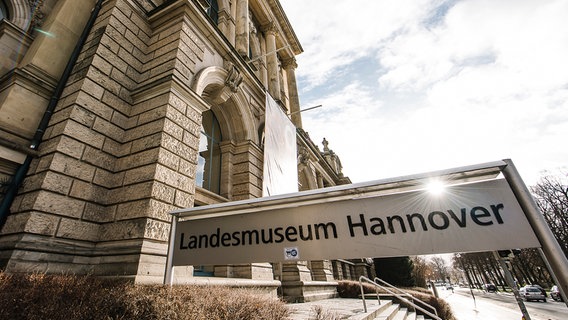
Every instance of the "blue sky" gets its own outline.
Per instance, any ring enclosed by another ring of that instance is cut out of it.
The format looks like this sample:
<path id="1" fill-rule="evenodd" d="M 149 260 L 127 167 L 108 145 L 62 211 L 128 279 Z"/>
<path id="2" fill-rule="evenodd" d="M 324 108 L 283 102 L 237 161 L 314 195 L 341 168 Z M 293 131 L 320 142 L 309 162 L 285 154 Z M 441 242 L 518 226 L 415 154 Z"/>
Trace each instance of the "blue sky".
<path id="1" fill-rule="evenodd" d="M 304 49 L 297 59 L 299 67 L 296 72 L 302 109 L 320 104 L 324 107 L 303 113 L 303 127 L 318 146 L 325 137 L 329 142 L 329 147 L 339 155 L 343 165 L 343 171 L 354 183 L 511 158 L 527 184 L 535 184 L 543 170 L 555 171 L 568 166 L 568 1 L 481 0 L 469 1 L 420 0 L 374 1 L 348 0 L 280 0 L 282 5 Z"/>

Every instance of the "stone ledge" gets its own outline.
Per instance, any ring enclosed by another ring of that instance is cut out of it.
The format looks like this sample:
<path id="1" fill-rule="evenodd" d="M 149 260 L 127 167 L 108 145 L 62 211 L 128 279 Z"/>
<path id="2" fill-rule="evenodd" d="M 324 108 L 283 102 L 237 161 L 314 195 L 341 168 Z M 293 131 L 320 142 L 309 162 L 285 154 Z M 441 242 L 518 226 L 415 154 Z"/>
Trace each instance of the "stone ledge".
<path id="1" fill-rule="evenodd" d="M 279 287 L 281 284 L 281 282 L 276 280 L 256 280 L 252 279 L 232 278 L 206 277 L 183 277 L 177 278 L 177 276 L 174 280 L 174 285 L 188 285 L 186 284 L 195 285 L 224 286 L 237 287 Z"/>
<path id="2" fill-rule="evenodd" d="M 299 303 L 315 301 L 334 298 L 338 296 L 337 290 L 338 282 L 316 281 L 287 281 L 282 284 L 283 298 L 286 302 L 293 303 Z"/>
<path id="3" fill-rule="evenodd" d="M 226 286 L 234 288 L 242 288 L 252 293 L 257 294 L 274 297 L 277 298 L 277 289 L 281 286 L 281 282 L 276 280 L 259 280 L 236 278 L 199 277 L 175 277 L 173 285 L 188 285 L 211 286 Z"/>
<path id="4" fill-rule="evenodd" d="M 338 282 L 332 281 L 287 281 L 283 283 L 282 284 L 283 287 L 288 286 L 296 286 L 300 285 L 309 287 L 310 286 L 333 286 L 337 287 L 338 286 Z"/>

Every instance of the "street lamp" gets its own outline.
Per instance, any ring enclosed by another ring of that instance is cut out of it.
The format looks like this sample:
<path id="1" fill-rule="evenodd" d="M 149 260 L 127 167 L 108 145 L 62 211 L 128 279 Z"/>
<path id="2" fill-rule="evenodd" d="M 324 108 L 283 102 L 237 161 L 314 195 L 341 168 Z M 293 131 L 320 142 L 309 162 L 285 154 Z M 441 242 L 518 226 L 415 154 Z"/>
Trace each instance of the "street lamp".
<path id="1" fill-rule="evenodd" d="M 456 256 L 458 260 L 459 261 L 465 275 L 466 279 L 467 280 L 469 289 L 474 302 L 474 306 L 476 309 L 476 299 L 473 292 L 472 287 L 472 285 L 469 277 L 466 272 L 467 272 L 463 263 L 462 257 L 460 253 L 457 253 Z"/>

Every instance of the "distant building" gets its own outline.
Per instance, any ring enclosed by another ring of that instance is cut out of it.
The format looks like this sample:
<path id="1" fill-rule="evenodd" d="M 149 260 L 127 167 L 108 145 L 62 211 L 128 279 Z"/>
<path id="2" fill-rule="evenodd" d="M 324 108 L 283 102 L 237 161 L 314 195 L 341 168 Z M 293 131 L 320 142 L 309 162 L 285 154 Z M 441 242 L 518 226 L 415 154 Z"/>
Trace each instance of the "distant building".
<path id="1" fill-rule="evenodd" d="M 0 268 L 7 272 L 58 272 L 127 277 L 138 283 L 158 283 L 163 281 L 171 211 L 175 209 L 257 197 L 262 195 L 264 108 L 267 91 L 297 127 L 298 170 L 300 191 L 350 183 L 342 174 L 340 160 L 325 143 L 321 152 L 303 129 L 295 77 L 296 55 L 302 53 L 302 48 L 278 0 L 80 0 L 0 0 L 0 169 L 2 221 L 0 236 Z M 369 260 L 297 262 L 280 264 L 260 263 L 244 265 L 177 267 L 175 273 L 179 282 L 213 281 L 242 286 L 261 286 L 274 295 L 277 291 L 290 301 L 305 301 L 328 297 L 335 292 L 335 280 L 353 278 L 370 272 Z"/>

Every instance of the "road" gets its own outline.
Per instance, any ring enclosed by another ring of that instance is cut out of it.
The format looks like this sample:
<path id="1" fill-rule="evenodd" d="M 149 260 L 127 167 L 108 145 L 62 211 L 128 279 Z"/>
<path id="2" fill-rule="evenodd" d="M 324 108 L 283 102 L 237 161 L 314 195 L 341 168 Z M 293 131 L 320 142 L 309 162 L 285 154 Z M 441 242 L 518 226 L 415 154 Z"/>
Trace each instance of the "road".
<path id="1" fill-rule="evenodd" d="M 512 293 L 487 293 L 480 290 L 473 290 L 475 297 L 475 304 L 469 289 L 463 288 L 455 288 L 454 292 L 438 287 L 438 291 L 439 297 L 447 301 L 452 308 L 457 320 L 521 320 L 522 314 Z M 556 302 L 549 298 L 546 303 L 542 302 L 524 302 L 531 320 L 568 320 L 568 309 L 563 302 Z"/>

